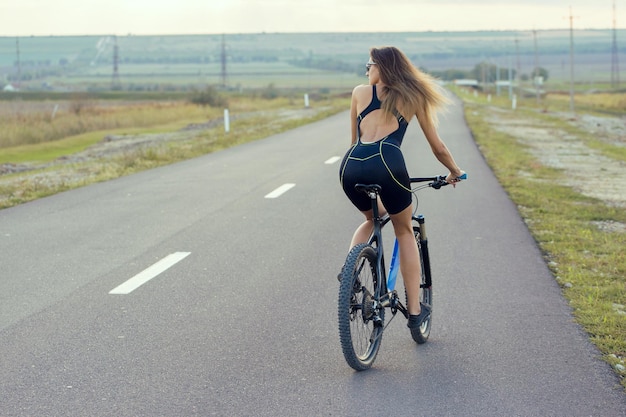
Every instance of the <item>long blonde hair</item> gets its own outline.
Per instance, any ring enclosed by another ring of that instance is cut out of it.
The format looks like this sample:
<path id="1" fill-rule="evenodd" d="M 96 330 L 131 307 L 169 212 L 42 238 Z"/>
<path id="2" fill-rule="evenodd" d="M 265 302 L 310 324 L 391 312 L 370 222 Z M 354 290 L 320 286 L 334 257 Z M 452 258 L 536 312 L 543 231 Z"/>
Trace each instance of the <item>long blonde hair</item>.
<path id="1" fill-rule="evenodd" d="M 415 114 L 422 119 L 430 119 L 436 126 L 438 121 L 437 112 L 450 102 L 444 94 L 443 89 L 432 76 L 421 71 L 413 65 L 406 55 L 396 47 L 370 48 L 370 56 L 376 64 L 380 75 L 380 79 L 385 85 L 382 90 L 383 99 L 382 104 L 382 110 L 390 117 L 396 110 L 409 119 Z"/>

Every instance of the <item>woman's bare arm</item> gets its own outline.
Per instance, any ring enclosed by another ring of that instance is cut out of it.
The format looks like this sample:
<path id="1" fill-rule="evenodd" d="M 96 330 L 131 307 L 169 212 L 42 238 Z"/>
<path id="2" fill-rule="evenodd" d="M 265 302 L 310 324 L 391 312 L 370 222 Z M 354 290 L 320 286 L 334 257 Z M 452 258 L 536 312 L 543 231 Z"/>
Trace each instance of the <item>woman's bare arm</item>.
<path id="1" fill-rule="evenodd" d="M 439 136 L 435 126 L 434 125 L 431 120 L 426 120 L 417 118 L 433 153 L 438 160 L 449 170 L 452 177 L 455 178 L 461 176 L 463 172 L 456 163 L 451 153 L 444 142 Z"/>

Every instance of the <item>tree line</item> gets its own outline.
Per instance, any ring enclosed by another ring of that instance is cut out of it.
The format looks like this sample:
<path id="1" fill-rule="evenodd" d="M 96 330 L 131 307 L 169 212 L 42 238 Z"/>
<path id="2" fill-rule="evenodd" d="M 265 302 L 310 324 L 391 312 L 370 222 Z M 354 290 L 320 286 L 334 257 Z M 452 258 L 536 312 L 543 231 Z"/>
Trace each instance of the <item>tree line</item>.
<path id="1" fill-rule="evenodd" d="M 443 81 L 452 81 L 460 79 L 474 79 L 481 83 L 494 83 L 499 80 L 508 80 L 510 76 L 513 80 L 517 79 L 517 70 L 512 68 L 509 76 L 509 68 L 501 67 L 486 61 L 476 64 L 471 70 L 454 69 L 450 69 L 438 71 L 430 71 L 424 67 L 422 70 Z M 356 65 L 332 58 L 316 59 L 300 59 L 288 61 L 292 65 L 300 67 L 312 68 L 320 70 L 346 72 L 355 72 L 359 75 L 363 75 L 365 68 L 361 65 Z M 529 73 L 520 74 L 519 79 L 523 81 L 527 81 L 537 77 L 542 77 L 545 82 L 549 76 L 549 71 L 542 67 L 537 67 Z"/>

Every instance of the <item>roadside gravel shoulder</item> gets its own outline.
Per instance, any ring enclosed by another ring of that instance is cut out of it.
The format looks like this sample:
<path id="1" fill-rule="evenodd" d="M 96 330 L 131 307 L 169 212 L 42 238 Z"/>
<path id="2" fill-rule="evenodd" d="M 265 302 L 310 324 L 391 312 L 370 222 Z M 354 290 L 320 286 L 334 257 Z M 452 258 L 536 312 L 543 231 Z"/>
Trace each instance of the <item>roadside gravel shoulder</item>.
<path id="1" fill-rule="evenodd" d="M 137 159 L 165 145 L 183 144 L 202 137 L 212 130 L 223 129 L 224 123 L 223 117 L 201 123 L 191 124 L 177 131 L 170 132 L 127 135 L 113 134 L 104 134 L 102 140 L 83 151 L 60 157 L 47 163 L 8 163 L 0 164 L 0 207 L 15 205 L 9 201 L 21 200 L 28 189 L 51 190 L 42 194 L 48 195 L 58 191 L 66 190 L 94 182 L 98 172 L 106 171 L 106 166 L 121 158 Z M 270 125 L 276 120 L 296 120 L 314 117 L 329 108 L 322 106 L 307 108 L 266 110 L 230 115 L 231 123 L 252 118 L 263 118 Z"/>
<path id="2" fill-rule="evenodd" d="M 542 120 L 528 118 L 516 113 L 512 117 L 510 111 L 505 115 L 501 109 L 494 107 L 487 122 L 497 130 L 512 136 L 519 142 L 527 146 L 531 153 L 544 165 L 561 170 L 566 174 L 564 184 L 587 196 L 599 199 L 612 206 L 626 208 L 626 162 L 606 157 L 599 151 L 588 146 L 583 138 Z M 626 117 L 617 117 L 584 115 L 574 118 L 565 113 L 555 113 L 551 115 L 572 125 L 578 129 L 593 135 L 594 139 L 610 145 L 622 147 L 626 146 Z M 603 226 L 618 231 L 626 231 L 626 225 L 617 223 Z M 523 171 L 519 175 L 527 175 Z"/>

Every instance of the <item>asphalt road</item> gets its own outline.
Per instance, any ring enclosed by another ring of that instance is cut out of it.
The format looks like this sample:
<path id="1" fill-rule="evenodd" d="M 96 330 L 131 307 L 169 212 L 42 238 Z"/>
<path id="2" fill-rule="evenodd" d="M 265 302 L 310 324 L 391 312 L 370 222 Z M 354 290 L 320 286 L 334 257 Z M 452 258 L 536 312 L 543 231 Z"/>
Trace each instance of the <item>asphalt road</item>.
<path id="1" fill-rule="evenodd" d="M 328 159 L 343 154 L 350 138 L 347 113 L 263 140 L 177 164 L 63 193 L 0 212 L 0 416 L 606 416 L 626 416 L 626 397 L 612 371 L 573 320 L 571 312 L 523 221 L 477 150 L 458 107 L 443 118 L 440 131 L 470 179 L 453 189 L 425 190 L 420 194 L 420 210 L 427 218 L 434 278 L 433 328 L 429 342 L 419 347 L 412 341 L 402 318 L 396 318 L 386 331 L 379 356 L 371 370 L 357 373 L 346 365 L 340 349 L 336 322 L 337 274 L 360 216 L 345 199 L 338 185 L 338 163 Z M 411 173 L 416 176 L 443 174 L 413 121 L 403 145 Z M 110 292 L 137 275 L 145 281 L 125 295 Z M 147 278 L 148 273 L 172 254 L 182 255 Z M 275 199 L 264 197 L 284 184 L 296 184 Z"/>

